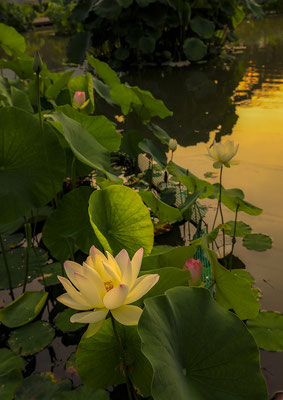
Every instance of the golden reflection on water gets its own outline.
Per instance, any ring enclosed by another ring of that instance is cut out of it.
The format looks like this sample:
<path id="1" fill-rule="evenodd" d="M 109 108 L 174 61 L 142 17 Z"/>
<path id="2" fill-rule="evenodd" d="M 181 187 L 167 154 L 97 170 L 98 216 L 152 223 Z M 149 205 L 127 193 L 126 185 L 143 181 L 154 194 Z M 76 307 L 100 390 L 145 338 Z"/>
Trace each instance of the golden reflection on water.
<path id="1" fill-rule="evenodd" d="M 264 233 L 270 235 L 273 240 L 273 249 L 262 253 L 249 251 L 238 245 L 236 251 L 246 264 L 249 271 L 256 276 L 256 282 L 263 292 L 262 302 L 265 307 L 283 312 L 282 296 L 283 290 L 283 195 L 283 79 L 277 79 L 273 81 L 263 83 L 259 89 L 255 89 L 249 99 L 239 103 L 236 108 L 236 112 L 239 117 L 233 129 L 232 135 L 223 136 L 221 141 L 232 140 L 240 144 L 238 153 L 235 158 L 239 161 L 239 165 L 224 169 L 224 187 L 229 188 L 239 187 L 245 191 L 246 200 L 264 209 L 263 215 L 257 217 L 249 216 L 243 213 L 239 213 L 239 218 L 252 226 L 255 233 Z M 205 156 L 207 145 L 211 144 L 216 134 L 212 132 L 208 143 L 201 142 L 194 146 L 178 148 L 174 155 L 174 161 L 204 179 L 203 173 L 214 170 L 210 159 Z M 256 84 L 258 77 L 257 71 L 250 67 L 246 71 L 245 75 L 235 91 L 235 95 L 247 92 Z M 225 210 L 226 221 L 233 219 L 233 215 L 229 210 Z M 204 200 L 202 201 L 210 206 L 214 203 Z M 210 182 L 216 182 L 219 178 L 213 178 Z M 214 215 L 211 210 L 210 216 Z"/>

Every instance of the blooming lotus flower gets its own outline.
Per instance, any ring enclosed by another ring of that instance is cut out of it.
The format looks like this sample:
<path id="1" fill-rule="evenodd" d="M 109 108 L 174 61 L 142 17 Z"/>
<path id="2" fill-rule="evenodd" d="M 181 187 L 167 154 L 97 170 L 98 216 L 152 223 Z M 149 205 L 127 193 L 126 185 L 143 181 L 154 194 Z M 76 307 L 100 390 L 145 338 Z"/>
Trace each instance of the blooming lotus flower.
<path id="1" fill-rule="evenodd" d="M 143 254 L 143 249 L 138 250 L 130 261 L 127 251 L 123 250 L 114 258 L 111 254 L 107 252 L 107 257 L 92 245 L 89 256 L 82 265 L 72 261 L 65 261 L 64 266 L 68 279 L 58 276 L 58 278 L 67 292 L 57 298 L 58 301 L 71 308 L 85 311 L 73 315 L 70 320 L 72 322 L 85 323 L 90 323 L 86 336 L 88 337 L 96 333 L 101 327 L 109 311 L 116 320 L 124 325 L 137 325 L 142 312 L 141 308 L 130 304 L 138 300 L 143 296 L 156 284 L 159 279 L 159 274 L 149 274 L 138 277 L 141 265 Z"/>
<path id="2" fill-rule="evenodd" d="M 231 167 L 229 166 L 234 163 L 231 162 L 232 159 L 236 154 L 238 150 L 239 144 L 235 146 L 233 141 L 228 141 L 224 143 L 218 143 L 214 142 L 211 148 L 207 148 L 208 154 L 206 155 L 215 161 L 213 165 L 214 168 L 219 168 L 223 165 L 227 167 Z"/>
<path id="3" fill-rule="evenodd" d="M 199 259 L 195 260 L 195 259 L 188 258 L 185 264 L 182 269 L 189 270 L 191 274 L 191 278 L 189 281 L 189 285 L 192 286 L 198 286 L 201 284 L 202 270 L 202 265 Z"/>

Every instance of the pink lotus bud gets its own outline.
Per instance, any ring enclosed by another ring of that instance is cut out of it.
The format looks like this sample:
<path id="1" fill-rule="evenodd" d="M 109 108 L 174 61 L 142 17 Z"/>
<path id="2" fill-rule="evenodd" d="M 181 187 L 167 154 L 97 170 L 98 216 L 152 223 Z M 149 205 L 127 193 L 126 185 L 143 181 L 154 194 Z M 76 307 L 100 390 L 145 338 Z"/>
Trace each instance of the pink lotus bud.
<path id="1" fill-rule="evenodd" d="M 202 269 L 202 265 L 199 259 L 195 260 L 195 259 L 188 258 L 185 264 L 182 269 L 189 270 L 191 274 L 191 278 L 189 281 L 189 285 L 192 286 L 199 286 L 201 283 Z"/>
<path id="2" fill-rule="evenodd" d="M 83 105 L 86 101 L 86 97 L 85 92 L 76 91 L 74 95 L 74 97 L 73 101 L 76 106 L 80 107 L 84 106 Z"/>

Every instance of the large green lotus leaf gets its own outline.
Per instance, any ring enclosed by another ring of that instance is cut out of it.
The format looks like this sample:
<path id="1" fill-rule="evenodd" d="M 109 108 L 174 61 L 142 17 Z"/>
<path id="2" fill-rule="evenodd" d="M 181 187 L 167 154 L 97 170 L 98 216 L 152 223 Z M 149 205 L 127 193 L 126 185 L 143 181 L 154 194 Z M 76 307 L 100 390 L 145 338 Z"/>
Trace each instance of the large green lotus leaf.
<path id="1" fill-rule="evenodd" d="M 82 386 L 80 386 L 74 390 L 61 392 L 56 395 L 51 399 L 54 400 L 83 400 L 87 399 L 96 400 L 109 400 L 110 398 L 108 392 L 102 389 L 98 389 L 96 390 L 88 387 Z"/>
<path id="2" fill-rule="evenodd" d="M 250 226 L 245 223 L 241 221 L 237 221 L 236 224 L 235 238 L 236 237 L 242 237 L 246 235 L 251 233 L 252 229 Z M 228 221 L 230 222 L 225 222 L 225 234 L 229 235 L 230 236 L 234 236 L 235 222 L 236 221 Z"/>
<path id="3" fill-rule="evenodd" d="M 201 37 L 205 39 L 208 39 L 212 37 L 215 30 L 215 24 L 211 21 L 207 19 L 200 16 L 196 16 L 190 21 L 191 29 Z"/>
<path id="4" fill-rule="evenodd" d="M 158 218 L 160 223 L 166 222 L 171 223 L 182 220 L 182 216 L 178 208 L 175 208 L 168 205 L 160 200 L 150 191 L 142 191 L 144 192 L 139 192 L 139 194 L 146 205 L 150 208 L 154 215 Z"/>
<path id="5" fill-rule="evenodd" d="M 71 70 L 61 74 L 56 79 L 55 78 L 53 83 L 49 85 L 45 93 L 45 96 L 54 100 L 56 100 L 56 99 L 61 91 L 67 87 L 68 83 L 72 76 L 75 70 Z"/>
<path id="6" fill-rule="evenodd" d="M 95 169 L 102 171 L 112 180 L 119 180 L 116 176 L 109 172 L 111 168 L 110 165 L 110 155 L 108 151 L 78 122 L 68 117 L 60 111 L 52 114 L 53 121 L 57 122 L 56 127 L 63 135 L 76 157 L 85 164 Z"/>
<path id="7" fill-rule="evenodd" d="M 200 198 L 200 199 L 209 197 L 214 195 L 215 191 L 215 189 L 213 185 L 208 182 L 204 180 L 198 179 L 197 177 L 191 176 L 179 176 L 178 178 L 183 185 L 186 186 L 187 190 L 192 193 L 200 193 L 198 197 Z"/>
<path id="8" fill-rule="evenodd" d="M 39 120 L 31 114 L 22 110 L 10 107 L 0 108 L 0 118 L 1 122 L 0 127 L 1 146 L 0 155 L 0 208 L 6 211 L 1 213 L 1 223 L 6 223 L 11 222 L 24 215 L 28 214 L 32 208 L 37 208 L 42 206 L 49 202 L 60 189 L 65 175 L 65 158 L 64 153 L 52 128 L 49 124 L 44 124 L 44 135 L 41 134 Z"/>
<path id="9" fill-rule="evenodd" d="M 143 258 L 142 266 L 141 268 L 144 272 L 152 269 L 159 268 L 169 267 L 182 268 L 186 262 L 187 258 L 193 258 L 193 257 L 197 249 L 193 246 L 168 247 L 160 246 L 154 246 L 151 253 L 149 256 Z"/>
<path id="10" fill-rule="evenodd" d="M 20 242 L 24 239 L 24 235 L 21 233 L 16 233 L 18 234 L 8 235 L 3 235 L 2 238 L 3 243 L 5 251 L 9 251 L 18 246 Z M 2 250 L 0 247 L 0 252 L 1 254 Z"/>
<path id="11" fill-rule="evenodd" d="M 189 271 L 171 267 L 167 267 L 163 268 L 155 269 L 147 271 L 141 271 L 140 275 L 154 274 L 158 274 L 159 278 L 158 282 L 154 285 L 152 289 L 136 302 L 137 305 L 142 305 L 145 299 L 163 294 L 169 289 L 180 286 L 188 286 L 191 275 Z"/>
<path id="12" fill-rule="evenodd" d="M 19 369 L 15 369 L 5 374 L 7 375 L 0 376 L 0 400 L 13 400 L 14 398 L 14 394 L 17 388 L 20 384 L 22 382 L 23 378 L 21 371 Z"/>
<path id="13" fill-rule="evenodd" d="M 213 268 L 215 282 L 215 299 L 220 305 L 227 309 L 232 309 L 235 311 L 239 318 L 243 320 L 256 318 L 260 309 L 260 304 L 251 286 L 252 285 L 250 281 L 236 272 L 227 270 L 217 260 L 214 252 L 208 249 L 205 249 L 206 253 Z"/>
<path id="14" fill-rule="evenodd" d="M 184 42 L 183 46 L 183 50 L 188 60 L 193 61 L 198 61 L 202 59 L 206 56 L 207 52 L 207 45 L 201 40 L 197 38 L 187 38 Z"/>
<path id="15" fill-rule="evenodd" d="M 15 300 L 5 307 L 0 310 L 0 320 L 6 327 L 12 328 L 19 327 L 27 324 L 37 317 L 40 312 L 44 306 L 48 296 L 48 293 L 44 292 L 34 291 L 26 291 L 20 296 Z"/>
<path id="16" fill-rule="evenodd" d="M 88 338 L 82 338 L 78 347 L 76 360 L 79 374 L 84 384 L 95 389 L 104 388 L 108 386 L 125 382 L 125 377 L 122 371 L 120 348 L 114 333 L 110 318 L 108 318 L 104 323 L 101 329 L 94 335 Z M 141 345 L 136 326 L 126 326 L 116 323 L 117 329 L 122 342 L 129 374 L 133 383 L 141 392 L 145 396 L 149 396 L 152 377 L 152 369 L 150 364 L 141 351 Z"/>
<path id="17" fill-rule="evenodd" d="M 62 262 L 66 261 L 71 255 L 71 250 L 74 244 L 85 253 L 88 254 L 90 247 L 95 243 L 96 239 L 89 220 L 88 209 L 88 203 L 92 190 L 90 187 L 82 186 L 72 191 L 63 197 L 58 207 L 48 218 L 43 229 L 43 241 L 53 256 L 54 257 Z"/>
<path id="18" fill-rule="evenodd" d="M 26 46 L 25 40 L 23 36 L 17 32 L 15 28 L 6 25 L 2 23 L 0 23 L 0 47 L 5 51 L 7 55 L 11 56 L 12 55 L 16 55 L 25 52 Z"/>
<path id="19" fill-rule="evenodd" d="M 169 145 L 170 137 L 167 133 L 166 131 L 165 131 L 159 126 L 153 123 L 151 123 L 146 126 L 149 128 L 149 129 L 155 136 L 160 142 L 168 146 Z"/>
<path id="20" fill-rule="evenodd" d="M 12 250 L 6 253 L 8 266 L 11 277 L 12 285 L 13 288 L 19 287 L 23 284 L 25 277 L 25 262 L 27 250 L 28 249 L 20 247 Z M 29 256 L 29 264 L 28 268 L 29 272 L 28 277 L 28 282 L 32 281 L 36 277 L 40 274 L 40 264 L 43 265 L 48 260 L 47 252 L 41 249 L 36 249 L 36 255 L 34 250 L 31 250 Z M 9 281 L 7 275 L 4 259 L 2 253 L 0 253 L 0 289 L 9 289 Z"/>
<path id="21" fill-rule="evenodd" d="M 131 87 L 124 84 L 115 84 L 115 85 L 111 87 L 110 94 L 112 101 L 113 101 L 121 107 L 121 110 L 124 115 L 126 115 L 131 111 L 134 104 L 137 105 L 141 106 L 142 104 L 141 100 L 139 98 L 132 89 Z"/>
<path id="22" fill-rule="evenodd" d="M 268 249 L 272 248 L 272 240 L 269 236 L 261 234 L 247 234 L 243 239 L 242 243 L 244 247 L 245 247 L 250 250 L 261 251 L 265 251 Z"/>
<path id="23" fill-rule="evenodd" d="M 222 187 L 221 200 L 221 201 L 226 207 L 235 212 L 236 210 L 244 212 L 250 215 L 252 215 L 256 216 L 261 214 L 263 210 L 259 208 L 244 200 L 244 195 L 242 191 L 238 189 L 231 189 L 227 190 L 223 188 Z M 218 200 L 219 196 L 219 184 L 214 184 L 213 186 L 215 187 L 218 193 L 216 193 L 216 197 Z"/>
<path id="24" fill-rule="evenodd" d="M 133 190 L 127 187 L 119 185 L 113 185 L 104 189 L 93 192 L 89 201 L 89 212 L 91 223 L 97 237 L 105 249 L 111 249 L 115 255 L 122 249 L 126 249 L 131 258 L 137 250 L 142 247 L 145 255 L 149 254 L 153 246 L 153 241 L 154 237 L 153 230 L 153 225 L 151 221 L 149 212 L 147 208 L 143 203 L 139 195 Z"/>
<path id="25" fill-rule="evenodd" d="M 0 375 L 1 377 L 7 374 L 12 371 L 12 370 L 17 369 L 23 370 L 25 366 L 25 363 L 23 359 L 10 350 L 5 348 L 1 348 L 3 349 L 0 349 Z"/>
<path id="26" fill-rule="evenodd" d="M 23 57 L 21 54 L 21 56 L 16 58 L 17 59 L 10 60 L 0 59 L 0 67 L 4 69 L 9 69 L 15 72 L 16 75 L 21 79 L 31 79 L 34 77 L 33 66 L 33 58 L 26 56 Z"/>
<path id="27" fill-rule="evenodd" d="M 32 375 L 24 379 L 22 383 L 18 388 L 16 392 L 16 399 L 19 400 L 52 400 L 55 395 L 64 391 L 71 390 L 72 385 L 70 380 L 66 379 L 61 381 L 56 381 L 52 373 L 45 373 L 43 374 L 38 374 Z"/>
<path id="28" fill-rule="evenodd" d="M 185 400 L 189 399 L 198 400 L 237 400 L 267 400 L 267 391 L 265 382 L 260 370 L 258 349 L 251 335 L 243 323 L 234 314 L 223 309 L 212 299 L 208 290 L 201 288 L 181 288 L 169 289 L 164 295 L 145 300 L 145 307 L 138 326 L 138 331 L 142 341 L 142 350 L 153 366 L 154 376 L 152 387 L 152 394 L 155 400 L 166 400 L 171 399 Z"/>
<path id="29" fill-rule="evenodd" d="M 99 17 L 111 20 L 113 19 L 117 19 L 122 11 L 122 6 L 121 8 L 117 1 L 113 0 L 98 0 L 100 1 L 96 2 L 94 8 L 93 6 L 93 10 Z"/>
<path id="30" fill-rule="evenodd" d="M 87 324 L 81 323 L 74 323 L 70 322 L 70 319 L 72 315 L 78 312 L 77 310 L 73 310 L 73 309 L 68 308 L 56 316 L 55 323 L 56 327 L 60 329 L 63 332 L 73 332 L 78 330 L 85 326 Z"/>
<path id="31" fill-rule="evenodd" d="M 110 152 L 118 150 L 121 143 L 121 134 L 116 131 L 115 125 L 104 116 L 88 116 L 76 110 L 69 105 L 65 105 L 56 108 L 56 110 L 62 112 L 69 117 L 80 123 L 96 140 Z"/>
<path id="32" fill-rule="evenodd" d="M 10 89 L 11 91 L 11 96 L 12 104 L 14 107 L 19 108 L 25 111 L 30 112 L 32 113 L 33 111 L 29 98 L 26 92 L 17 88 L 13 86 L 12 85 Z"/>
<path id="33" fill-rule="evenodd" d="M 112 87 L 117 84 L 120 84 L 120 80 L 116 73 L 107 63 L 103 62 L 98 59 L 93 57 L 94 56 L 89 55 L 88 57 L 88 61 L 90 65 L 94 68 L 98 77 L 102 79 L 106 85 Z"/>
<path id="34" fill-rule="evenodd" d="M 247 320 L 247 325 L 250 332 L 253 336 L 258 346 L 263 349 L 270 351 L 283 351 L 283 315 L 279 313 L 275 312 L 260 312 L 256 318 L 252 320 Z"/>
<path id="35" fill-rule="evenodd" d="M 9 338 L 8 342 L 9 346 L 15 353 L 20 355 L 25 356 L 31 355 L 37 353 L 43 349 L 51 343 L 54 338 L 55 334 L 54 328 L 48 323 L 44 321 L 36 321 L 36 322 L 26 325 L 18 329 L 12 331 Z"/>
<path id="36" fill-rule="evenodd" d="M 139 144 L 139 148 L 144 152 L 151 156 L 162 168 L 166 166 L 167 162 L 167 158 L 165 152 L 157 145 L 152 141 L 149 139 L 143 139 Z"/>
<path id="37" fill-rule="evenodd" d="M 76 91 L 78 91 L 85 92 L 86 98 L 89 102 L 87 106 L 82 110 L 88 114 L 93 113 L 93 112 L 95 108 L 93 90 L 93 84 L 92 77 L 90 73 L 86 74 L 80 75 L 78 75 L 72 78 L 68 81 L 68 87 L 70 95 L 71 100 L 73 103 L 73 99 Z"/>

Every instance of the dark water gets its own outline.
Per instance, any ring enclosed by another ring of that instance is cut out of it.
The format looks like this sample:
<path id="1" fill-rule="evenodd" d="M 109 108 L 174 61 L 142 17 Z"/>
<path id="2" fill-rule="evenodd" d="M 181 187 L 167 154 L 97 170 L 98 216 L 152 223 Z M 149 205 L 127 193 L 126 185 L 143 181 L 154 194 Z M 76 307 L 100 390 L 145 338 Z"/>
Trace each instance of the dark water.
<path id="1" fill-rule="evenodd" d="M 283 206 L 283 21 L 283 15 L 264 20 L 246 23 L 237 31 L 240 38 L 232 61 L 223 60 L 217 65 L 202 64 L 183 68 L 172 68 L 135 70 L 123 78 L 130 83 L 152 91 L 155 97 L 161 98 L 174 113 L 174 118 L 170 118 L 160 123 L 169 134 L 178 140 L 179 147 L 174 156 L 174 161 L 202 178 L 204 173 L 213 170 L 211 163 L 204 155 L 208 144 L 221 136 L 232 139 L 240 144 L 237 158 L 239 165 L 225 170 L 224 183 L 225 188 L 239 187 L 244 190 L 248 201 L 264 209 L 264 213 L 257 218 L 239 214 L 239 219 L 251 225 L 254 232 L 268 234 L 273 239 L 273 248 L 263 253 L 248 251 L 238 243 L 236 247 L 236 254 L 242 259 L 250 273 L 255 277 L 257 286 L 262 290 L 262 308 L 268 310 L 276 310 L 283 313 Z M 68 357 L 75 349 L 74 343 L 76 339 L 73 334 L 56 337 L 50 348 L 42 351 L 30 364 L 30 368 L 39 372 L 52 370 L 58 379 L 64 376 L 73 377 L 76 385 L 80 380 L 73 374 L 65 371 L 63 366 Z M 28 48 L 31 55 L 39 48 L 45 62 L 53 71 L 64 67 L 65 48 L 67 40 L 55 38 L 50 30 L 27 34 Z M 262 368 L 268 384 L 270 394 L 277 390 L 283 390 L 283 353 L 261 352 Z M 211 210 L 212 217 L 215 203 L 204 202 Z M 225 216 L 229 221 L 233 215 L 226 211 Z"/>

